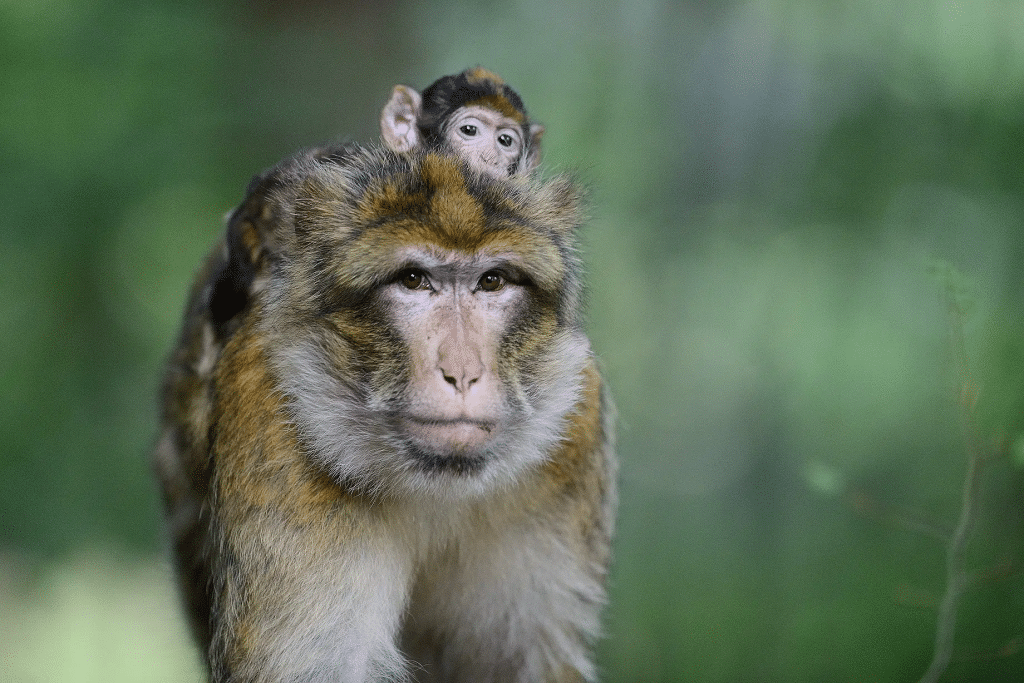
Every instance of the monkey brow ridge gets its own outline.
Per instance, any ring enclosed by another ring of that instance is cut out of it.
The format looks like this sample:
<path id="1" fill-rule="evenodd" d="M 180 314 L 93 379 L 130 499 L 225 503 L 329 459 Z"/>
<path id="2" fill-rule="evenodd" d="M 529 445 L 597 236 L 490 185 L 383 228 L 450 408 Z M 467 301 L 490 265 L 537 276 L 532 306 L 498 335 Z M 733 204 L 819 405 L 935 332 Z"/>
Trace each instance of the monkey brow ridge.
<path id="1" fill-rule="evenodd" d="M 367 283 L 376 282 L 379 272 L 391 272 L 398 266 L 390 259 L 395 250 L 410 244 L 432 244 L 445 250 L 494 255 L 502 253 L 528 254 L 530 263 L 544 265 L 526 269 L 532 282 L 546 289 L 557 289 L 565 275 L 565 264 L 557 246 L 547 234 L 525 229 L 515 221 L 495 220 L 487 218 L 491 210 L 469 187 L 461 159 L 432 152 L 424 156 L 415 178 L 422 181 L 410 183 L 411 176 L 401 174 L 370 185 L 354 205 L 356 222 L 374 227 L 346 247 L 344 254 L 350 272 L 364 273 L 365 277 L 359 279 Z M 390 217 L 381 223 L 381 215 Z"/>

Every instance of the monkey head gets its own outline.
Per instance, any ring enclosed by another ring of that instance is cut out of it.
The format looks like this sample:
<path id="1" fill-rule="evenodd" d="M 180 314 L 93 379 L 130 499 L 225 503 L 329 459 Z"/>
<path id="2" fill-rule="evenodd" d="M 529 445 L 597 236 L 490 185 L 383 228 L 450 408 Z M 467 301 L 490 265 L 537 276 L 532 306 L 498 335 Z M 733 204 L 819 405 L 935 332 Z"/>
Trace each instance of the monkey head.
<path id="1" fill-rule="evenodd" d="M 394 151 L 402 152 L 422 146 L 432 149 L 446 149 L 464 157 L 475 170 L 498 178 L 532 171 L 540 161 L 540 142 L 544 127 L 529 120 L 525 107 L 519 95 L 496 74 L 479 66 L 456 74 L 442 77 L 426 88 L 422 94 L 407 86 L 396 85 L 380 116 L 383 141 Z"/>
<path id="2" fill-rule="evenodd" d="M 543 183 L 500 181 L 464 172 L 459 158 L 423 149 L 409 156 L 360 149 L 327 159 L 299 158 L 268 175 L 256 189 L 269 188 L 265 199 L 242 205 L 269 219 L 258 239 L 267 253 L 270 273 L 257 313 L 270 357 L 293 420 L 310 451 L 337 480 L 362 490 L 435 491 L 447 495 L 486 490 L 537 464 L 558 440 L 567 414 L 577 402 L 589 350 L 579 319 L 581 287 L 574 235 L 580 222 L 579 189 L 565 178 Z M 250 243 L 255 238 L 232 239 L 229 228 L 228 245 Z M 254 225 L 235 218 L 231 225 Z"/>

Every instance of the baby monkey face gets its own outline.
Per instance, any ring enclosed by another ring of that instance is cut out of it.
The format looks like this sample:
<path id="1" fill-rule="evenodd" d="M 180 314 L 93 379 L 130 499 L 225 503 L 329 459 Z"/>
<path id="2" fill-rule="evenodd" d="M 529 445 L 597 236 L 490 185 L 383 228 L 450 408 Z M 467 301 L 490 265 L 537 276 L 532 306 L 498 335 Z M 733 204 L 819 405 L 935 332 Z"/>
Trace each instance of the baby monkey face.
<path id="1" fill-rule="evenodd" d="M 476 170 L 496 178 L 507 177 L 520 159 L 524 145 L 520 126 L 515 120 L 487 107 L 472 105 L 461 108 L 454 114 L 445 130 L 445 139 L 452 149 L 459 150 Z"/>

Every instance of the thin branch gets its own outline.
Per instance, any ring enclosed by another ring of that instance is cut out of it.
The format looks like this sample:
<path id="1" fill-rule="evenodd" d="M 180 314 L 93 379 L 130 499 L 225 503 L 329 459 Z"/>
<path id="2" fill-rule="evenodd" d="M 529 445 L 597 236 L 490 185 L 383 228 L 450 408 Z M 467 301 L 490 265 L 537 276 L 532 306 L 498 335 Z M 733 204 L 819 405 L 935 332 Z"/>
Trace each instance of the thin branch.
<path id="1" fill-rule="evenodd" d="M 964 593 L 972 585 L 966 565 L 966 552 L 971 533 L 978 517 L 982 470 L 986 460 L 985 448 L 978 435 L 974 417 L 976 394 L 969 375 L 963 326 L 963 312 L 951 287 L 947 287 L 947 301 L 950 317 L 951 339 L 955 363 L 960 372 L 960 419 L 968 455 L 968 461 L 963 490 L 960 514 L 947 548 L 946 569 L 946 590 L 939 607 L 933 656 L 931 663 L 919 683 L 936 683 L 947 668 L 952 657 L 959 603 Z"/>

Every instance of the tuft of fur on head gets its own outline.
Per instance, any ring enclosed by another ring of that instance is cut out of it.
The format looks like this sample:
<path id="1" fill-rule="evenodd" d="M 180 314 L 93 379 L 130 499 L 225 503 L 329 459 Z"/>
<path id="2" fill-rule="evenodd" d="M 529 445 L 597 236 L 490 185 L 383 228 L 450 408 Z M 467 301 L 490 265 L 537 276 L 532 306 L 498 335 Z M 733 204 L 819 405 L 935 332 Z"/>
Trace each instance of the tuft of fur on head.
<path id="1" fill-rule="evenodd" d="M 420 117 L 416 123 L 429 146 L 437 146 L 443 123 L 458 109 L 465 106 L 480 105 L 498 112 L 517 122 L 523 129 L 524 139 L 529 140 L 529 117 L 521 97 L 495 73 L 481 67 L 473 67 L 460 73 L 441 77 L 423 91 Z"/>

